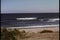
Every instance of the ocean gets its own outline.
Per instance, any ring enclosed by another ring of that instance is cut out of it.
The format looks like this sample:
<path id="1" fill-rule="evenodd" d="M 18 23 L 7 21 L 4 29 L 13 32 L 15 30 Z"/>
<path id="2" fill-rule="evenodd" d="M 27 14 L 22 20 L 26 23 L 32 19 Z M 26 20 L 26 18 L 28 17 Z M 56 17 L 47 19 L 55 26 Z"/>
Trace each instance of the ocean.
<path id="1" fill-rule="evenodd" d="M 1 14 L 1 27 L 47 27 L 52 25 L 53 26 L 59 26 L 59 13 L 12 13 L 8 14 Z M 17 20 L 17 18 L 18 18 L 18 19 Z M 35 18 L 35 19 L 34 20 L 34 18 Z"/>

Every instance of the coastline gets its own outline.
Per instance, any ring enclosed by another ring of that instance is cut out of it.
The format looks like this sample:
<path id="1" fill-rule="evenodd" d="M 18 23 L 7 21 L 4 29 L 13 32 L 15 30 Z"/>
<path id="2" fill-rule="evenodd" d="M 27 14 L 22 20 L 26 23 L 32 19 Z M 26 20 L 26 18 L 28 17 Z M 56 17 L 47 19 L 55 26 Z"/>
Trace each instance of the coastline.
<path id="1" fill-rule="evenodd" d="M 36 27 L 38 26 L 32 27 L 33 26 L 29 27 L 5 27 L 8 29 L 13 29 L 11 30 L 16 29 L 20 30 L 18 31 L 23 31 L 23 30 L 27 32 L 36 32 L 34 33 L 44 30 L 51 30 L 55 32 L 56 31 L 60 32 L 59 31 L 59 25 L 54 25 L 56 26 L 50 25 L 48 26 L 40 27 L 42 26 L 38 27 L 40 26 Z M 3 28 L 4 28 L 4 27 L 3 26 Z"/>

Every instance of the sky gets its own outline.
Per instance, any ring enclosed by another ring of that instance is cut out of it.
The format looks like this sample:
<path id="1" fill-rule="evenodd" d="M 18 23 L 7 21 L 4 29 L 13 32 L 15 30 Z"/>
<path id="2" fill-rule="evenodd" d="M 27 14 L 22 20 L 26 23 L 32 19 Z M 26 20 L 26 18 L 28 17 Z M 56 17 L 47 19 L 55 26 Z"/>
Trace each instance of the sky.
<path id="1" fill-rule="evenodd" d="M 1 13 L 38 13 L 45 12 L 43 13 L 48 12 L 59 12 L 59 0 L 1 0 Z"/>

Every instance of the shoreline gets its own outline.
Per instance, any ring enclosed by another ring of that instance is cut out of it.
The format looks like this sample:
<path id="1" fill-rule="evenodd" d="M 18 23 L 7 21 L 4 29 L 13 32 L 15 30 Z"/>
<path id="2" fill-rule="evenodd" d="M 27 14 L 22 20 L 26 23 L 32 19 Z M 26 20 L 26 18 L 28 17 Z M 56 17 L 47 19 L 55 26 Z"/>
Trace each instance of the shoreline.
<path id="1" fill-rule="evenodd" d="M 59 27 L 57 26 L 54 27 L 52 26 L 48 27 L 39 27 L 27 28 L 20 28 L 18 27 L 14 28 L 10 27 L 6 29 L 10 30 L 8 29 L 12 30 L 16 29 L 20 31 L 24 31 L 23 30 L 27 32 L 32 32 L 36 33 L 44 30 L 50 30 L 56 32 L 58 31 L 59 33 Z"/>
<path id="2" fill-rule="evenodd" d="M 5 27 L 6 28 L 44 28 L 55 27 L 59 27 L 59 24 L 55 25 L 43 25 L 31 26 L 19 27 Z M 1 28 L 5 28 L 3 27 L 1 27 Z"/>

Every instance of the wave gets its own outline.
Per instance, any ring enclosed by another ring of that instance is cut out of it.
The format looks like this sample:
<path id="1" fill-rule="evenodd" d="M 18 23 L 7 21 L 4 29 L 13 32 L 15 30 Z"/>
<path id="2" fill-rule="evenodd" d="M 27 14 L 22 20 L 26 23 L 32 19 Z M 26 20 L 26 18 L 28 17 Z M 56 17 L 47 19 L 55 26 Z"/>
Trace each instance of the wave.
<path id="1" fill-rule="evenodd" d="M 19 27 L 17 26 L 21 27 L 32 26 L 33 26 L 46 25 L 55 25 L 59 24 L 59 18 L 45 18 L 39 19 L 35 18 L 36 19 L 32 20 L 33 18 L 31 19 L 30 17 L 30 20 L 24 20 L 24 17 L 23 20 L 8 20 L 1 22 L 2 27 L 3 26 L 8 26 L 8 27 L 12 26 L 10 27 L 14 26 L 17 27 L 15 26 Z M 28 17 L 28 19 L 29 19 L 29 18 Z"/>

